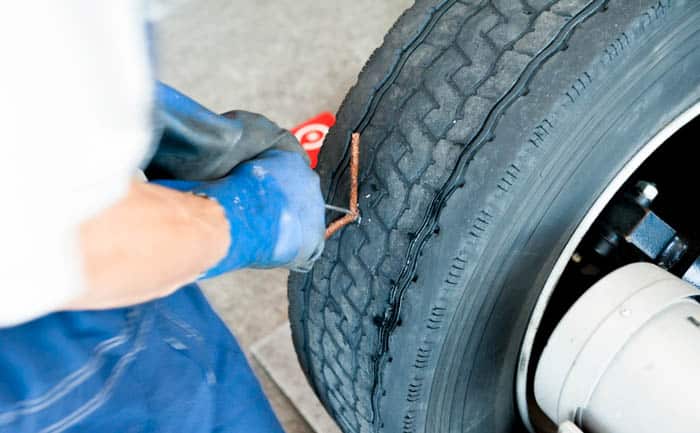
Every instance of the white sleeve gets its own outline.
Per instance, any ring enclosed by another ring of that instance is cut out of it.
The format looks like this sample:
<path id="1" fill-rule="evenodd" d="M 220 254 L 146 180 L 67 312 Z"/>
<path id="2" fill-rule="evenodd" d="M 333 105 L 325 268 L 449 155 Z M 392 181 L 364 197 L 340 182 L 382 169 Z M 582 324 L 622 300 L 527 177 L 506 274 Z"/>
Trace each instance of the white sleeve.
<path id="1" fill-rule="evenodd" d="M 0 159 L 0 181 L 2 208 L 0 215 L 0 327 L 29 320 L 56 309 L 83 290 L 81 263 L 77 243 L 77 230 L 81 222 L 113 203 L 123 195 L 138 165 L 146 154 L 150 139 L 152 87 L 147 50 L 147 37 L 141 2 L 134 0 L 45 0 L 12 2 L 0 16 L 0 68 L 0 136 L 2 141 Z"/>

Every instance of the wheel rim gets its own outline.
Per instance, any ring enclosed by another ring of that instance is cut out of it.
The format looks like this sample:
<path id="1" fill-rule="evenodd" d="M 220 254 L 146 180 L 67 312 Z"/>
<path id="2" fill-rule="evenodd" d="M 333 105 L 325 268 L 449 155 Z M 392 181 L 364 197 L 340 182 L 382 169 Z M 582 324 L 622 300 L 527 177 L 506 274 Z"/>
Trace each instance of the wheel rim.
<path id="1" fill-rule="evenodd" d="M 529 384 L 528 377 L 534 342 L 547 307 L 567 264 L 584 237 L 613 197 L 625 183 L 650 156 L 678 131 L 700 115 L 700 101 L 677 117 L 645 144 L 628 162 L 613 179 L 583 218 L 557 259 L 551 273 L 545 283 L 531 314 L 521 346 L 516 377 L 516 400 L 521 419 L 531 433 L 535 430 L 530 418 L 528 391 Z"/>

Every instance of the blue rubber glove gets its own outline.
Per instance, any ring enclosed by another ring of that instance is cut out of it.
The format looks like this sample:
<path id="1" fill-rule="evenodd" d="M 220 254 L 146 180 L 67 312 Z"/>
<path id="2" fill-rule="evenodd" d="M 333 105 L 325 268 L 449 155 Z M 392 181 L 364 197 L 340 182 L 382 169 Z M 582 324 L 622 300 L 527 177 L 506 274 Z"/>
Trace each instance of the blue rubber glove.
<path id="1" fill-rule="evenodd" d="M 253 158 L 267 150 L 274 149 L 296 152 L 306 159 L 308 157 L 295 137 L 287 131 L 260 114 L 243 111 L 232 111 L 222 115 L 216 114 L 180 92 L 162 83 L 157 83 L 157 107 L 155 115 L 155 126 L 160 132 L 160 138 L 153 156 L 145 170 L 148 179 L 172 179 L 197 181 L 218 179 L 224 177 L 236 166 L 242 162 Z"/>
<path id="2" fill-rule="evenodd" d="M 261 268 L 286 267 L 299 272 L 309 271 L 313 263 L 321 254 L 324 244 L 325 219 L 324 214 L 324 202 L 321 194 L 318 175 L 311 170 L 302 156 L 297 153 L 278 150 L 268 150 L 254 159 L 240 164 L 233 169 L 229 175 L 219 180 L 210 182 L 167 180 L 160 180 L 153 183 L 182 191 L 205 195 L 221 204 L 229 221 L 231 243 L 227 256 L 205 274 L 203 278 L 213 277 L 232 270 L 248 267 Z"/>

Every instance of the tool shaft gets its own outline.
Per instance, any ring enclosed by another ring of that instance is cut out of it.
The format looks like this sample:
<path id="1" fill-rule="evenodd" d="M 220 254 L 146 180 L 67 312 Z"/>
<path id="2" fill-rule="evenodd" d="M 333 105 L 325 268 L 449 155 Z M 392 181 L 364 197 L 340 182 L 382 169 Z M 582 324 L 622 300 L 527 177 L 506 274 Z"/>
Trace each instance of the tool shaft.
<path id="1" fill-rule="evenodd" d="M 325 204 L 325 209 L 345 214 L 351 215 L 353 214 L 351 210 L 344 208 L 328 204 Z"/>

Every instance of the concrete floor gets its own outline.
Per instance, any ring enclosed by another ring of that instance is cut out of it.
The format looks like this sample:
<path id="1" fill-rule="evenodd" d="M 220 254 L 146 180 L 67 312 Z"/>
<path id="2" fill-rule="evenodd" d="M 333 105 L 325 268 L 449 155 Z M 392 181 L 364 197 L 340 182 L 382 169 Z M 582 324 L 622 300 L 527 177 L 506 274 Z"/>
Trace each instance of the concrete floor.
<path id="1" fill-rule="evenodd" d="M 244 109 L 265 114 L 283 126 L 290 127 L 322 111 L 336 111 L 364 63 L 391 25 L 412 0 L 392 0 L 384 3 L 371 0 L 258 0 L 254 2 L 239 0 L 202 0 L 198 1 L 176 1 L 169 13 L 156 24 L 159 59 L 157 76 L 163 81 L 190 95 L 212 109 L 221 112 L 233 109 Z M 243 271 L 223 276 L 204 285 L 205 291 L 246 350 L 270 335 L 287 321 L 286 271 Z M 288 433 L 305 433 L 313 430 L 271 378 L 253 358 L 252 363 L 278 416 Z"/>

